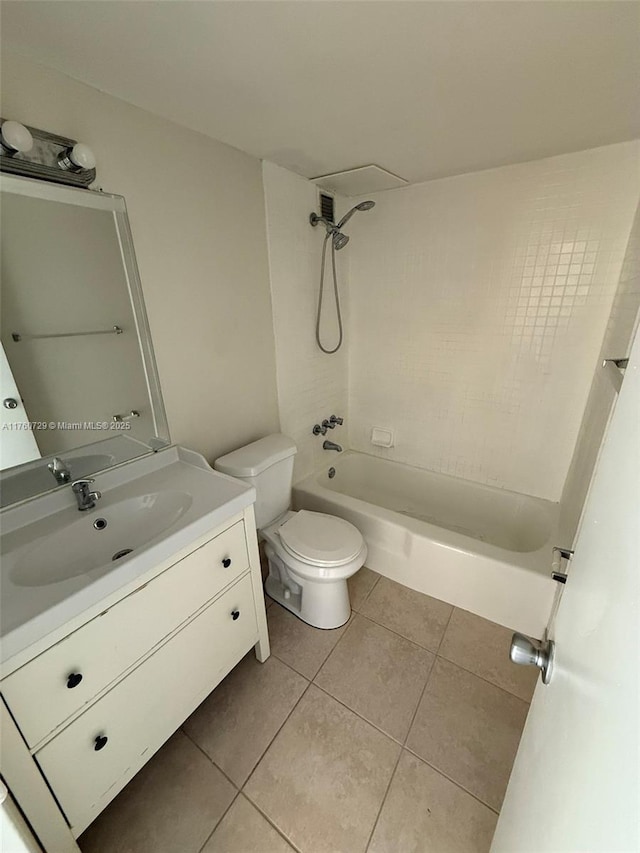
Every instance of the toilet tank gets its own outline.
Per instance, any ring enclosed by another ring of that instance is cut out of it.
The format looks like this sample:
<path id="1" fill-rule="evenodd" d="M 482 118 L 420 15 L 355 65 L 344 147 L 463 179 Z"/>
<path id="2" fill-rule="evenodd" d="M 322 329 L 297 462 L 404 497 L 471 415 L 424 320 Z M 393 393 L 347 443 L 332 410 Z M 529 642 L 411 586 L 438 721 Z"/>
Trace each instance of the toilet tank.
<path id="1" fill-rule="evenodd" d="M 236 450 L 217 459 L 213 465 L 216 470 L 242 480 L 255 487 L 257 494 L 255 506 L 256 524 L 258 529 L 264 528 L 289 509 L 291 497 L 294 457 L 297 450 L 295 443 L 284 435 L 275 433 Z"/>

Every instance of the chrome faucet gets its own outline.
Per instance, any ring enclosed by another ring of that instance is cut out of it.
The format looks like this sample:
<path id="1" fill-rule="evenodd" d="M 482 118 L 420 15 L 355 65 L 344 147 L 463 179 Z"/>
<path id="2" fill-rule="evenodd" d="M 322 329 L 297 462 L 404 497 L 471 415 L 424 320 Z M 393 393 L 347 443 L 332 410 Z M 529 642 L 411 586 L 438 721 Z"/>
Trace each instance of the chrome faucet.
<path id="1" fill-rule="evenodd" d="M 327 450 L 331 450 L 340 452 L 344 449 L 340 445 L 326 439 L 323 443 L 323 449 Z"/>
<path id="2" fill-rule="evenodd" d="M 87 478 L 74 481 L 71 485 L 72 490 L 76 498 L 79 511 L 85 511 L 94 508 L 97 500 L 101 498 L 101 492 L 97 491 L 90 491 L 90 485 L 95 482 L 93 478 Z"/>
<path id="3" fill-rule="evenodd" d="M 70 482 L 72 478 L 71 473 L 65 462 L 58 457 L 55 457 L 46 465 L 54 477 L 57 483 L 62 484 Z"/>

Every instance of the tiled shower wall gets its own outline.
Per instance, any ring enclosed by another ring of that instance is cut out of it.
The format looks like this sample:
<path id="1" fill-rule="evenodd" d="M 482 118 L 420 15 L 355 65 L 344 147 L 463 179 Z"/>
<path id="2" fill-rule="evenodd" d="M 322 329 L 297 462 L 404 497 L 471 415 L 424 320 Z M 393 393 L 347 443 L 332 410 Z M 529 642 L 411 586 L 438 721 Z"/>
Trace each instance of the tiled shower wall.
<path id="1" fill-rule="evenodd" d="M 602 369 L 602 361 L 606 358 L 627 358 L 630 352 L 639 317 L 640 307 L 640 205 L 637 209 L 625 254 L 620 277 L 593 380 L 576 446 L 561 501 L 560 526 L 560 543 L 570 548 L 575 536 L 601 446 L 617 396 L 617 391 L 611 380 L 609 369 Z"/>
<path id="2" fill-rule="evenodd" d="M 282 432 L 295 440 L 298 448 L 295 464 L 294 478 L 298 480 L 324 465 L 330 465 L 334 452 L 322 450 L 323 436 L 314 436 L 311 431 L 314 423 L 333 414 L 344 417 L 346 424 L 327 433 L 327 438 L 348 447 L 347 391 L 347 346 L 334 355 L 326 355 L 319 350 L 315 341 L 315 326 L 322 243 L 325 229 L 309 225 L 309 214 L 318 208 L 317 189 L 313 183 L 267 161 L 262 164 L 267 218 L 267 229 L 276 355 L 278 398 Z M 326 346 L 333 347 L 337 340 L 332 288 L 329 267 L 326 272 L 327 312 L 323 311 L 322 339 Z M 344 251 L 336 254 L 345 322 L 347 311 L 347 257 Z"/>
<path id="3" fill-rule="evenodd" d="M 426 183 L 374 195 L 377 207 L 349 223 L 349 299 L 350 439 L 355 449 L 472 480 L 554 500 L 561 497 L 616 288 L 638 198 L 638 143 L 628 143 Z M 385 451 L 370 444 L 373 425 L 395 430 L 395 447 Z M 323 363 L 327 383 L 331 383 L 331 368 Z M 293 385 L 305 386 L 301 374 Z M 276 319 L 276 343 L 281 333 Z M 301 336 L 309 344 L 310 331 Z"/>

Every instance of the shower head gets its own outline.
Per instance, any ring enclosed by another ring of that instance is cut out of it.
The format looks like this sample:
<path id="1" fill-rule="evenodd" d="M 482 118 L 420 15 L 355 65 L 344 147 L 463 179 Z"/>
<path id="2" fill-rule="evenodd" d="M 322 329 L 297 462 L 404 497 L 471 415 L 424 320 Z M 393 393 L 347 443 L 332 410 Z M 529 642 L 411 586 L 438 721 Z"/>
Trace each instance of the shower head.
<path id="1" fill-rule="evenodd" d="M 349 236 L 337 231 L 335 231 L 332 238 L 333 244 L 333 248 L 337 251 L 345 247 L 349 241 Z"/>
<path id="2" fill-rule="evenodd" d="M 345 223 L 349 220 L 356 211 L 366 211 L 371 209 L 375 206 L 375 202 L 371 200 L 367 200 L 360 203 L 354 206 L 340 221 L 337 226 L 337 229 L 341 229 Z"/>

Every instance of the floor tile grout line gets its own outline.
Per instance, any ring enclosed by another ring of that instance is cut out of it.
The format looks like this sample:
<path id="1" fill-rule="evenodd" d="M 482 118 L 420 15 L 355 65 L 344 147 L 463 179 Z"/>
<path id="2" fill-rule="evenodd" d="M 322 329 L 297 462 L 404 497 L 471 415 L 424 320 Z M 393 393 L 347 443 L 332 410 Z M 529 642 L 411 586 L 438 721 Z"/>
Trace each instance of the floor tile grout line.
<path id="1" fill-rule="evenodd" d="M 286 666 L 302 678 L 304 678 L 307 683 L 303 691 L 288 713 L 285 718 L 272 737 L 265 748 L 260 754 L 244 782 L 240 785 L 234 782 L 227 774 L 185 730 L 181 728 L 181 730 L 185 735 L 203 754 L 214 766 L 218 770 L 219 770 L 238 792 L 243 792 L 248 781 L 275 739 L 311 685 L 311 681 L 293 669 L 283 661 L 279 662 Z"/>
<path id="2" fill-rule="evenodd" d="M 426 691 L 436 664 L 437 656 L 434 656 L 425 684 L 422 690 L 413 714 L 406 734 L 402 744 L 403 748 L 408 740 L 421 704 L 423 698 Z"/>
<path id="3" fill-rule="evenodd" d="M 425 651 L 426 651 L 435 656 L 437 652 L 409 638 L 379 621 L 375 619 L 371 616 L 360 611 L 355 612 L 360 616 L 389 631 L 399 637 Z M 440 647 L 441 639 L 438 644 L 438 648 Z"/>
<path id="4" fill-rule="evenodd" d="M 357 615 L 360 615 L 355 611 L 351 609 L 351 615 L 345 625 L 345 629 L 328 654 L 311 680 L 312 684 L 316 684 L 315 680 L 338 646 L 347 634 L 349 631 Z"/>
<path id="5" fill-rule="evenodd" d="M 419 706 L 435 665 L 436 655 L 432 652 L 383 626 L 378 623 L 368 619 L 368 617 L 363 616 L 361 617 L 386 630 L 409 643 L 419 650 L 428 654 L 433 658 L 426 680 L 415 708 L 406 734 L 403 740 L 400 740 L 364 716 L 359 712 L 345 703 L 317 682 L 316 679 L 327 662 L 335 649 L 347 633 L 348 629 L 342 635 L 314 677 L 311 683 L 335 701 L 383 734 L 402 747 L 408 737 Z"/>
<path id="6" fill-rule="evenodd" d="M 433 660 L 425 684 L 421 693 L 405 737 L 403 741 L 403 748 L 404 748 L 409 738 L 423 698 L 426 692 L 437 662 L 438 656 L 437 650 L 434 654 Z M 454 609 L 453 607 L 438 646 L 438 650 L 440 649 L 453 615 Z"/>
<path id="7" fill-rule="evenodd" d="M 239 795 L 244 796 L 247 800 L 261 815 L 272 827 L 285 842 L 297 853 L 302 853 L 299 847 L 296 846 L 290 838 L 285 835 L 283 831 L 265 811 L 252 799 L 244 792 L 239 792 Z"/>
<path id="8" fill-rule="evenodd" d="M 519 700 L 529 707 L 531 704 L 531 700 L 526 700 L 504 687 L 496 683 L 453 660 L 438 653 L 436 657 L 449 663 L 467 673 L 472 675 L 486 683 L 494 687 L 510 696 Z"/>
<path id="9" fill-rule="evenodd" d="M 457 666 L 467 672 L 479 678 L 509 694 L 519 699 L 529 705 L 531 704 L 531 699 L 526 700 L 501 685 L 497 684 L 489 679 L 455 661 L 440 652 L 447 632 L 456 610 L 466 614 L 472 611 L 467 611 L 452 604 L 453 609 L 437 650 L 436 656 L 441 658 Z M 484 620 L 488 622 L 491 620 Z"/>
<path id="10" fill-rule="evenodd" d="M 359 605 L 359 608 L 364 605 L 369 598 L 375 588 L 382 577 L 379 573 L 375 573 L 377 576 L 373 584 L 364 597 L 362 601 Z M 359 612 L 360 609 L 356 610 L 352 607 L 353 612 Z M 370 568 L 369 571 L 374 572 Z"/>
<path id="11" fill-rule="evenodd" d="M 240 790 L 243 794 L 248 783 L 273 743 L 296 709 L 311 686 L 311 681 L 307 680 L 307 684 L 304 690 L 272 737 L 256 762 L 239 790 Z"/>
<path id="12" fill-rule="evenodd" d="M 279 662 L 284 664 L 294 671 L 298 675 L 299 675 L 310 683 L 313 683 L 313 679 L 315 678 L 326 661 L 329 655 L 325 659 L 319 668 L 311 678 L 298 670 L 293 664 L 289 662 L 278 656 L 278 654 L 271 650 L 271 656 L 275 657 Z M 339 642 L 339 640 L 335 643 Z"/>
<path id="13" fill-rule="evenodd" d="M 238 793 L 241 789 L 228 775 L 223 769 L 219 767 L 215 761 L 211 757 L 184 728 L 181 727 L 180 730 L 187 738 L 224 777 L 234 788 Z"/>
<path id="14" fill-rule="evenodd" d="M 435 652 L 436 656 L 439 654 L 441 648 L 453 617 L 456 607 L 452 604 L 452 609 L 443 632 L 437 649 Z"/>
<path id="15" fill-rule="evenodd" d="M 349 706 L 320 685 L 315 683 L 311 684 L 327 696 L 339 704 L 347 710 L 388 738 L 395 744 L 401 747 L 403 746 L 403 742 L 399 740 L 388 732 L 382 729 L 382 728 L 365 717 L 360 713 Z"/>
<path id="16" fill-rule="evenodd" d="M 372 828 L 367 840 L 365 851 L 368 851 L 370 845 L 381 815 L 385 803 L 403 753 L 403 749 L 400 745 L 400 750 L 386 788 Z"/>
<path id="17" fill-rule="evenodd" d="M 482 799 L 441 769 L 423 757 L 410 747 L 405 744 L 402 749 L 424 763 L 441 776 L 449 781 L 461 790 L 494 813 L 499 816 L 500 811 Z"/>
<path id="18" fill-rule="evenodd" d="M 271 647 L 270 654 L 272 655 L 290 668 L 295 672 L 311 682 L 318 674 L 320 670 L 324 665 L 329 657 L 348 629 L 356 613 L 352 609 L 348 621 L 334 629 L 318 629 L 301 619 L 290 611 L 275 602 L 284 611 L 292 614 L 297 619 L 313 629 L 323 631 L 324 634 L 328 630 L 339 630 L 345 628 L 334 644 L 323 659 L 315 673 L 311 677 L 299 671 L 291 662 L 283 660 Z"/>
<path id="19" fill-rule="evenodd" d="M 231 802 L 219 819 L 215 824 L 213 828 L 210 833 L 205 840 L 202 846 L 199 848 L 198 853 L 202 853 L 202 852 L 217 829 L 220 825 L 227 814 L 237 799 L 240 795 L 240 791 L 236 789 L 235 794 Z"/>

